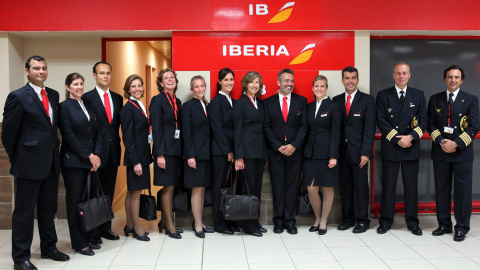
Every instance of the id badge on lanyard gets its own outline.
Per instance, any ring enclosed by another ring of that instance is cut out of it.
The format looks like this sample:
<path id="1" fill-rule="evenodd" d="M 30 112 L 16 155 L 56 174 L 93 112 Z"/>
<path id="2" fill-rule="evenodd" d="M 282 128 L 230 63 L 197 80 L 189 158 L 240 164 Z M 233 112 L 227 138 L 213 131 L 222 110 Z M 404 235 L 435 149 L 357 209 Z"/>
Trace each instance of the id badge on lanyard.
<path id="1" fill-rule="evenodd" d="M 176 129 L 175 132 L 174 139 L 179 139 L 180 137 L 180 130 Z"/>

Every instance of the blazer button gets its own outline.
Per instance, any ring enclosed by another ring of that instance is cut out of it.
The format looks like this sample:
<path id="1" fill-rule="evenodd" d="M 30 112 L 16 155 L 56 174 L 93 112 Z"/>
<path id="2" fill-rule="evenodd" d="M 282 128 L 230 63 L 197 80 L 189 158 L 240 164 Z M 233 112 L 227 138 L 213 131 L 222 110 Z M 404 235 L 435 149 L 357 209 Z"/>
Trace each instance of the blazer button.
<path id="1" fill-rule="evenodd" d="M 457 129 L 457 126 L 454 126 L 455 129 Z"/>
<path id="2" fill-rule="evenodd" d="M 398 126 L 396 126 L 396 129 L 398 129 Z"/>
<path id="3" fill-rule="evenodd" d="M 92 140 L 88 140 L 91 142 L 92 142 Z"/>

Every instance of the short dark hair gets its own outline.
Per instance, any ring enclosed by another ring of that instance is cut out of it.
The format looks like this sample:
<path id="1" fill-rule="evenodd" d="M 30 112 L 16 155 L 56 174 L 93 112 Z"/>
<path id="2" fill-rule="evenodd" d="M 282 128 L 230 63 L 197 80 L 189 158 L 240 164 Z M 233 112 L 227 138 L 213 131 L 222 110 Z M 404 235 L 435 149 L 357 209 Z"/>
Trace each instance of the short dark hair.
<path id="1" fill-rule="evenodd" d="M 242 87 L 242 93 L 246 94 L 245 93 L 247 92 L 247 85 L 253 81 L 257 78 L 259 78 L 259 84 L 260 82 L 259 91 L 256 93 L 256 97 L 260 96 L 263 89 L 263 80 L 261 76 L 258 72 L 254 71 L 251 71 L 244 75 L 244 76 L 241 81 Z"/>
<path id="2" fill-rule="evenodd" d="M 43 56 L 34 55 L 30 57 L 26 60 L 25 64 L 25 68 L 29 70 L 30 68 L 30 63 L 32 59 L 36 61 L 45 61 L 46 63 L 45 58 L 41 57 Z"/>
<path id="3" fill-rule="evenodd" d="M 68 74 L 65 80 L 65 86 L 70 86 L 73 82 L 75 80 L 81 78 L 83 82 L 84 81 L 84 77 L 80 74 L 76 72 Z M 70 96 L 70 93 L 65 88 L 65 97 L 67 100 Z M 40 60 L 35 60 L 38 61 Z"/>
<path id="4" fill-rule="evenodd" d="M 235 77 L 234 73 L 230 68 L 226 67 L 224 68 L 222 68 L 218 73 L 218 79 L 216 85 L 218 91 L 220 92 L 222 87 L 219 81 L 223 80 L 227 75 L 231 73 L 233 76 L 234 77 Z"/>
<path id="5" fill-rule="evenodd" d="M 112 67 L 111 66 L 108 62 L 102 61 L 98 61 L 100 62 L 95 63 L 93 67 L 93 73 L 97 74 L 95 73 L 97 73 L 96 71 L 96 67 L 101 64 L 105 64 L 109 66 L 111 71 L 113 71 Z"/>
<path id="6" fill-rule="evenodd" d="M 280 83 L 281 79 L 282 74 L 287 73 L 292 74 L 290 75 L 294 75 L 294 71 L 289 68 L 286 68 L 282 70 L 278 73 L 277 77 L 277 81 L 279 81 Z"/>
<path id="7" fill-rule="evenodd" d="M 457 69 L 461 71 L 461 79 L 464 80 L 465 78 L 464 69 L 457 65 L 452 65 L 448 67 L 444 70 L 443 78 L 446 79 L 446 74 L 447 76 L 448 71 L 452 70 Z"/>
<path id="8" fill-rule="evenodd" d="M 356 72 L 357 76 L 358 79 L 359 77 L 358 69 L 354 67 L 350 66 L 345 67 L 342 71 L 342 80 L 344 77 L 344 73 L 347 72 L 351 73 Z"/>
<path id="9" fill-rule="evenodd" d="M 127 78 L 126 80 L 123 88 L 124 92 L 124 97 L 125 99 L 129 99 L 131 96 L 130 92 L 129 94 L 129 89 L 133 81 L 137 79 L 141 81 L 142 87 L 144 84 L 143 80 L 139 75 L 135 74 L 133 74 L 128 77 Z M 143 96 L 145 94 L 142 94 L 142 98 Z"/>
<path id="10" fill-rule="evenodd" d="M 174 93 L 176 93 L 178 86 L 179 81 L 178 80 L 176 72 L 172 69 L 170 68 L 166 68 L 162 70 L 161 70 L 157 76 L 156 81 L 157 88 L 159 92 L 162 92 L 164 89 L 163 85 L 162 87 L 161 84 L 163 75 L 167 72 L 172 72 L 174 75 L 176 81 L 176 85 L 174 89 Z"/>

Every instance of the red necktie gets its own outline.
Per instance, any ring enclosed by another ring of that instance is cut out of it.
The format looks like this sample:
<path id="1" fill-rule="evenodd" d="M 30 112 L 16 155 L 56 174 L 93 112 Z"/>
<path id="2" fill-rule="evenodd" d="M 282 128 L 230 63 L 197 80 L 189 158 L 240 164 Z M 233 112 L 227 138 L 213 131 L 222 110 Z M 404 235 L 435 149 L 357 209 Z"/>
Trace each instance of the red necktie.
<path id="1" fill-rule="evenodd" d="M 42 101 L 42 103 L 46 112 L 47 116 L 48 116 L 51 123 L 52 123 L 49 115 L 49 104 L 48 95 L 47 97 L 45 89 L 41 89 Z"/>
<path id="2" fill-rule="evenodd" d="M 351 100 L 351 96 L 350 93 L 347 97 L 346 108 L 347 117 L 349 114 L 349 113 L 351 105 L 350 98 Z"/>
<path id="3" fill-rule="evenodd" d="M 110 125 L 112 119 L 111 107 L 109 97 L 107 92 L 105 92 L 104 95 L 104 104 L 107 116 Z"/>
<path id="4" fill-rule="evenodd" d="M 286 96 L 284 97 L 283 98 L 282 113 L 284 120 L 285 124 L 286 123 L 288 115 L 288 109 L 287 98 Z"/>

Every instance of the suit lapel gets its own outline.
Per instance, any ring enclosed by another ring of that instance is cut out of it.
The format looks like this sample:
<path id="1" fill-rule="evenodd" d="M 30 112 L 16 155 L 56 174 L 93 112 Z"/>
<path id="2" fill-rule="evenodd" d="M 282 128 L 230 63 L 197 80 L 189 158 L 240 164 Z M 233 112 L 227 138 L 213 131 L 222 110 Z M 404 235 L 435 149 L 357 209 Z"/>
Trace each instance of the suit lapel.
<path id="1" fill-rule="evenodd" d="M 33 99 L 37 105 L 39 109 L 49 123 L 50 125 L 50 118 L 49 118 L 45 109 L 43 105 L 36 92 L 32 89 L 28 83 L 27 84 L 26 86 L 27 92 Z M 52 110 L 53 112 L 53 107 L 49 100 L 50 106 L 52 106 Z"/>

